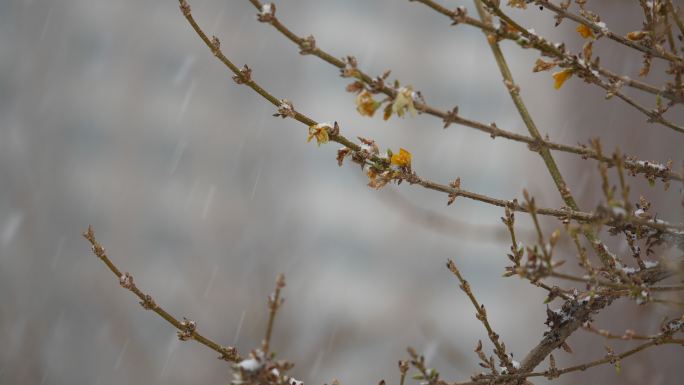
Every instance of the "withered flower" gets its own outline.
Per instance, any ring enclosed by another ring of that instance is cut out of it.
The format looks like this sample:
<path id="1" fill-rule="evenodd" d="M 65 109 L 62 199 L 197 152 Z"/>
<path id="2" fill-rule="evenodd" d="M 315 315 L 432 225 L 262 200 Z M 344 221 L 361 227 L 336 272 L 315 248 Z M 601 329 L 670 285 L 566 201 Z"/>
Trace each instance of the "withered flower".
<path id="1" fill-rule="evenodd" d="M 408 110 L 412 117 L 416 117 L 417 112 L 414 106 L 413 91 L 411 86 L 407 86 L 399 89 L 397 93 L 391 106 L 390 114 L 394 113 L 403 118 L 406 110 Z M 388 117 L 387 114 L 385 120 L 389 119 L 389 115 Z"/>
<path id="2" fill-rule="evenodd" d="M 377 109 L 381 104 L 373 98 L 372 94 L 366 90 L 364 90 L 358 95 L 356 99 L 357 111 L 363 116 L 372 117 Z"/>
<path id="3" fill-rule="evenodd" d="M 332 129 L 332 125 L 328 123 L 319 123 L 309 127 L 309 132 L 307 140 L 307 144 L 310 141 L 315 138 L 319 146 L 329 141 L 329 136 L 328 129 Z"/>
<path id="4" fill-rule="evenodd" d="M 537 59 L 533 68 L 533 72 L 538 72 L 550 70 L 556 66 L 556 64 L 552 62 L 547 62 L 541 59 Z"/>

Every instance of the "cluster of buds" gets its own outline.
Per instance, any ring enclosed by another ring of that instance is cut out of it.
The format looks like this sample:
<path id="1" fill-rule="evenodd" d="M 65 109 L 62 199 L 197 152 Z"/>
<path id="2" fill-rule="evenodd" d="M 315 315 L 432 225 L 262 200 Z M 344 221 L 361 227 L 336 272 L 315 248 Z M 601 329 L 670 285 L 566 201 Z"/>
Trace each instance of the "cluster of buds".
<path id="1" fill-rule="evenodd" d="M 300 49 L 299 53 L 302 55 L 313 54 L 316 50 L 316 43 L 315 39 L 313 35 L 310 35 L 300 41 L 299 44 Z"/>
<path id="2" fill-rule="evenodd" d="M 211 50 L 214 55 L 214 56 L 218 57 L 221 55 L 220 46 L 221 45 L 220 41 L 217 36 L 212 36 L 211 43 Z"/>
<path id="3" fill-rule="evenodd" d="M 240 361 L 233 365 L 233 379 L 231 384 L 236 385 L 244 385 L 249 384 L 258 385 L 280 385 L 284 384 L 289 385 L 303 385 L 303 382 L 285 374 L 288 371 L 294 366 L 291 362 L 283 360 L 274 360 L 266 355 L 262 350 L 256 349 L 250 353 L 250 357 Z"/>
<path id="4" fill-rule="evenodd" d="M 139 302 L 139 303 L 144 309 L 148 310 L 152 310 L 156 308 L 157 308 L 157 306 L 155 302 L 151 296 L 149 295 L 144 295 L 144 299 Z"/>
<path id="5" fill-rule="evenodd" d="M 467 10 L 464 6 L 459 6 L 451 13 L 450 17 L 452 20 L 452 24 L 450 25 L 455 25 L 459 24 L 463 22 L 467 19 Z"/>
<path id="6" fill-rule="evenodd" d="M 280 117 L 284 119 L 289 117 L 290 118 L 294 118 L 296 114 L 296 113 L 291 102 L 285 99 L 283 99 L 278 107 L 277 111 L 278 112 L 272 115 L 275 117 Z"/>
<path id="7" fill-rule="evenodd" d="M 358 63 L 357 59 L 353 56 L 348 56 L 342 59 L 345 65 L 344 68 L 340 69 L 340 77 L 353 77 L 355 78 L 360 77 L 360 72 L 358 69 Z"/>
<path id="8" fill-rule="evenodd" d="M 178 338 L 182 341 L 186 341 L 192 339 L 194 333 L 195 333 L 197 326 L 196 322 L 183 317 L 183 321 L 180 324 L 179 330 L 177 333 Z"/>
<path id="9" fill-rule="evenodd" d="M 130 290 L 134 287 L 133 276 L 129 273 L 127 272 L 125 273 L 119 277 L 119 280 L 120 286 L 128 290 Z"/>

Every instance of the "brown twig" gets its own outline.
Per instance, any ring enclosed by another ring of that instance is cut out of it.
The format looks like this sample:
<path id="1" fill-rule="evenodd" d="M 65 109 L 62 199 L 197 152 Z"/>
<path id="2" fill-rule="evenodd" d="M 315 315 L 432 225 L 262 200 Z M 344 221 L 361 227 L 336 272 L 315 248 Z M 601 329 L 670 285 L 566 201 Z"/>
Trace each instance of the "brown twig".
<path id="1" fill-rule="evenodd" d="M 601 329 L 597 329 L 590 324 L 586 325 L 582 325 L 582 329 L 588 332 L 599 335 L 607 339 L 612 340 L 644 340 L 648 341 L 659 337 L 656 335 L 649 336 L 636 334 L 633 330 L 626 330 L 622 335 L 614 334 L 609 331 Z M 684 344 L 684 339 L 677 339 L 673 338 L 669 341 L 674 344 Z"/>
<path id="2" fill-rule="evenodd" d="M 151 296 L 144 293 L 135 285 L 132 275 L 128 273 L 122 273 L 107 255 L 105 250 L 95 238 L 95 233 L 90 225 L 87 230 L 83 235 L 91 244 L 93 253 L 101 260 L 103 261 L 112 272 L 119 280 L 121 286 L 135 294 L 141 301 L 140 303 L 145 309 L 153 311 L 177 329 L 179 339 L 184 340 L 192 339 L 204 345 L 217 352 L 221 355 L 219 358 L 227 361 L 238 362 L 242 359 L 235 348 L 223 346 L 200 334 L 196 329 L 196 322 L 185 319 L 180 321 L 171 315 L 155 302 Z"/>
<path id="3" fill-rule="evenodd" d="M 456 276 L 460 283 L 460 288 L 468 297 L 476 310 L 476 318 L 482 323 L 486 330 L 489 338 L 495 348 L 494 351 L 500 361 L 502 366 L 506 367 L 509 373 L 515 372 L 517 368 L 513 364 L 511 357 L 506 351 L 505 345 L 499 340 L 499 335 L 493 331 L 488 319 L 486 310 L 484 305 L 479 304 L 469 284 L 462 276 L 458 268 L 452 260 L 447 260 L 447 268 Z"/>
<path id="4" fill-rule="evenodd" d="M 284 300 L 280 297 L 281 289 L 285 287 L 285 278 L 283 274 L 278 274 L 276 281 L 276 285 L 274 293 L 268 298 L 269 317 L 266 331 L 262 346 L 262 350 L 265 355 L 268 356 L 275 317 L 278 311 Z"/>

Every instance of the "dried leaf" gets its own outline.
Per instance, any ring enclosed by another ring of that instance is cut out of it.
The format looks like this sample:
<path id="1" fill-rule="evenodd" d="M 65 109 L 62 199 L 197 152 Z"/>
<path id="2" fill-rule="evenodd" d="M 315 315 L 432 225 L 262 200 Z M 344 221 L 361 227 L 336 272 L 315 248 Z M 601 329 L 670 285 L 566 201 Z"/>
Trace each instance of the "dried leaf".
<path id="1" fill-rule="evenodd" d="M 551 62 L 545 62 L 545 61 L 541 59 L 537 59 L 533 68 L 533 72 L 537 73 L 535 72 L 547 71 L 555 67 L 556 65 L 555 63 Z"/>

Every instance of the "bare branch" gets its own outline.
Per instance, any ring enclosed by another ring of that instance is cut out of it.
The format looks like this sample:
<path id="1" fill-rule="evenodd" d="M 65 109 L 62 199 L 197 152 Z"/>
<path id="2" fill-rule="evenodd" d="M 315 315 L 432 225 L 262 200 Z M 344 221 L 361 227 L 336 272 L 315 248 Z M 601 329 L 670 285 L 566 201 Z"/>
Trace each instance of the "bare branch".
<path id="1" fill-rule="evenodd" d="M 141 301 L 140 303 L 145 309 L 153 311 L 177 329 L 178 333 L 179 339 L 184 340 L 192 339 L 204 345 L 217 352 L 221 355 L 219 358 L 227 361 L 238 362 L 242 359 L 235 348 L 223 346 L 200 334 L 196 329 L 196 324 L 192 321 L 186 319 L 180 321 L 167 312 L 153 300 L 151 296 L 143 293 L 134 283 L 132 275 L 128 273 L 122 273 L 114 263 L 108 257 L 105 250 L 96 239 L 93 229 L 89 226 L 87 231 L 83 235 L 91 244 L 93 253 L 101 260 L 105 263 L 115 276 L 119 279 L 121 286 L 135 294 Z"/>

